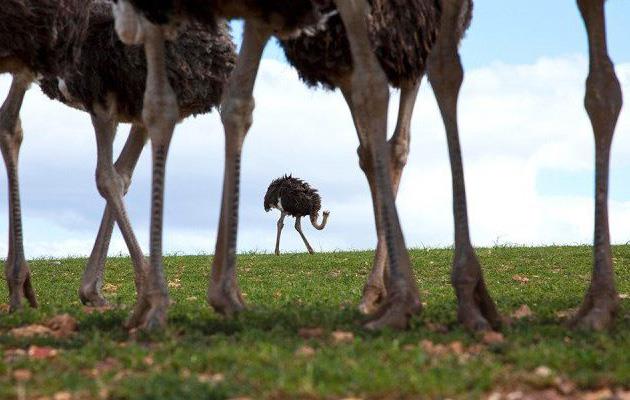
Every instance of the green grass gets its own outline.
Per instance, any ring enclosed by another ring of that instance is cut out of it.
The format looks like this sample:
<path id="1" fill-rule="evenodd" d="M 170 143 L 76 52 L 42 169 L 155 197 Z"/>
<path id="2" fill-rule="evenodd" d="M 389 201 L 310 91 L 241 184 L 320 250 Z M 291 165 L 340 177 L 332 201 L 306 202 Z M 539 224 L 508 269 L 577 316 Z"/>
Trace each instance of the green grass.
<path id="1" fill-rule="evenodd" d="M 438 356 L 426 353 L 420 343 L 423 339 L 445 344 L 460 340 L 467 348 L 480 341 L 456 325 L 455 298 L 448 280 L 452 254 L 450 250 L 413 250 L 410 255 L 423 299 L 427 304 L 424 313 L 413 321 L 410 331 L 371 333 L 361 329 L 361 316 L 354 310 L 371 265 L 371 252 L 344 252 L 320 254 L 242 255 L 238 258 L 239 281 L 250 309 L 235 320 L 225 320 L 206 307 L 205 299 L 210 256 L 168 257 L 164 260 L 169 281 L 180 279 L 181 287 L 169 290 L 174 303 L 170 309 L 168 330 L 163 335 L 132 339 L 121 326 L 135 300 L 131 264 L 128 258 L 112 258 L 107 261 L 106 283 L 116 286 L 106 295 L 115 308 L 104 313 L 86 314 L 78 301 L 77 290 L 85 259 L 35 260 L 30 263 L 41 308 L 10 315 L 3 312 L 0 316 L 0 399 L 17 398 L 17 390 L 31 398 L 67 390 L 79 398 L 146 399 L 221 399 L 242 396 L 279 399 L 360 397 L 365 398 L 475 398 L 499 388 L 543 388 L 557 377 L 574 382 L 581 389 L 630 386 L 630 300 L 623 299 L 616 326 L 611 332 L 596 334 L 572 331 L 564 327 L 556 312 L 578 306 L 585 291 L 591 271 L 591 248 L 582 247 L 494 248 L 478 250 L 490 289 L 503 313 L 508 314 L 524 303 L 535 313 L 530 320 L 520 320 L 504 330 L 505 342 L 483 348 L 480 354 L 464 358 L 451 354 Z M 80 332 L 68 339 L 39 338 L 19 339 L 7 334 L 11 328 L 43 320 L 65 311 L 78 319 Z M 622 293 L 630 293 L 630 246 L 614 247 L 618 289 Z M 57 356 L 48 360 L 35 360 L 23 357 L 8 361 L 5 356 L 6 349 L 27 348 L 33 344 L 61 349 Z M 304 339 L 296 334 L 301 327 L 322 327 L 326 333 L 322 338 Z M 329 334 L 333 330 L 352 331 L 355 339 L 350 343 L 334 344 Z M 33 378 L 23 384 L 15 382 L 13 372 L 17 369 L 30 369 Z M 532 372 L 542 364 L 552 369 L 552 376 L 543 378 Z M 316 350 L 311 357 L 294 354 L 304 344 Z M 437 333 L 428 323 L 448 325 L 449 333 Z M 511 278 L 516 274 L 528 277 L 530 282 L 522 285 Z M 8 299 L 5 285 L 0 290 L 0 299 Z"/>

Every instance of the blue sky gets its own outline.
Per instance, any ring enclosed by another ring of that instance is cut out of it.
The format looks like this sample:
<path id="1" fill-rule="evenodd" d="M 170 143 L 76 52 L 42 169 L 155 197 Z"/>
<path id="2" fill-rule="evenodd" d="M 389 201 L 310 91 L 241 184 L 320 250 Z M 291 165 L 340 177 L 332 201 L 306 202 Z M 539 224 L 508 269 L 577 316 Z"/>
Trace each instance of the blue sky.
<path id="1" fill-rule="evenodd" d="M 463 61 L 467 68 L 477 68 L 496 61 L 513 64 L 531 63 L 542 56 L 554 56 L 578 53 L 586 54 L 587 46 L 583 24 L 575 2 L 570 0 L 479 0 L 474 2 L 474 13 L 473 22 L 461 50 Z M 610 54 L 616 62 L 630 62 L 630 0 L 608 0 L 606 7 Z M 266 50 L 266 57 L 285 61 L 284 55 L 275 43 L 271 43 Z M 235 32 L 239 41 L 240 23 L 235 23 Z"/>
<path id="2" fill-rule="evenodd" d="M 472 25 L 461 47 L 466 76 L 460 99 L 460 127 L 468 195 L 471 232 L 475 245 L 514 244 L 588 243 L 592 240 L 593 200 L 593 143 L 589 122 L 582 105 L 587 68 L 586 35 L 574 1 L 546 0 L 477 0 Z M 302 224 L 314 250 L 367 249 L 375 246 L 371 200 L 366 182 L 357 164 L 356 149 L 358 143 L 346 105 L 338 93 L 306 89 L 273 42 L 267 47 L 256 86 L 254 124 L 244 145 L 238 251 L 273 251 L 277 215 L 262 210 L 262 198 L 271 179 L 290 172 L 309 181 L 321 191 L 324 207 L 332 210 L 328 227 L 322 232 Z M 89 115 L 47 100 L 35 86 L 27 95 L 21 115 L 25 134 L 20 161 L 26 257 L 89 255 L 104 203 L 94 186 L 95 146 Z M 164 237 L 166 253 L 213 253 L 219 212 L 223 158 L 223 131 L 216 112 L 182 122 L 175 134 L 168 162 Z M 442 123 L 429 85 L 422 85 L 412 123 L 411 151 L 397 202 L 408 246 L 450 246 L 452 239 L 450 172 Z M 618 243 L 630 242 L 630 116 L 627 104 L 620 119 L 612 154 L 610 215 L 612 241 Z M 629 105 L 630 102 L 630 0 L 607 0 L 609 47 Z M 141 245 L 147 251 L 149 218 L 150 158 L 146 148 L 125 201 Z M 305 251 L 298 235 L 287 222 L 282 241 L 282 251 Z M 7 218 L 0 218 L 0 254 L 6 254 Z M 116 230 L 110 254 L 126 253 L 124 242 Z M 394 122 L 398 96 L 394 90 L 390 110 L 390 129 Z M 129 126 L 121 126 L 115 147 L 120 151 Z M 9 77 L 0 75 L 0 96 L 8 91 Z M 7 212 L 6 195 L 0 196 L 0 212 Z M 6 175 L 0 172 L 0 192 L 6 187 Z M 240 23 L 234 23 L 235 38 L 239 41 Z"/>

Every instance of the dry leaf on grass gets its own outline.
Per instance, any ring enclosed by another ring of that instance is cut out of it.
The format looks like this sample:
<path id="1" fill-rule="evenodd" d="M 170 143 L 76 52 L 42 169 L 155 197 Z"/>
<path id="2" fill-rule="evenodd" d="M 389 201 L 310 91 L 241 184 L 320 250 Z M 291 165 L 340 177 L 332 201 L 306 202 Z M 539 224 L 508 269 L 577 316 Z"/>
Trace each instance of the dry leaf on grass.
<path id="1" fill-rule="evenodd" d="M 447 326 L 443 324 L 439 323 L 436 323 L 428 322 L 425 324 L 428 330 L 435 333 L 442 333 L 444 334 L 449 332 L 449 330 Z"/>
<path id="2" fill-rule="evenodd" d="M 217 384 L 222 382 L 225 380 L 225 376 L 221 373 L 217 373 L 215 374 L 199 374 L 197 377 L 198 381 L 202 383 L 206 383 Z"/>
<path id="3" fill-rule="evenodd" d="M 609 388 L 606 388 L 595 391 L 589 392 L 584 393 L 582 397 L 583 400 L 607 400 L 611 398 L 613 398 L 613 393 Z"/>
<path id="4" fill-rule="evenodd" d="M 522 284 L 526 284 L 529 282 L 529 278 L 521 275 L 514 275 L 511 279 Z"/>
<path id="5" fill-rule="evenodd" d="M 45 346 L 40 347 L 40 346 L 33 345 L 29 347 L 27 354 L 30 358 L 37 359 L 44 359 L 51 358 L 55 357 L 58 353 L 57 349 L 51 347 Z"/>
<path id="6" fill-rule="evenodd" d="M 298 332 L 299 336 L 305 339 L 318 338 L 322 337 L 324 333 L 323 329 L 319 327 L 314 327 L 316 328 L 300 328 Z"/>
<path id="7" fill-rule="evenodd" d="M 630 294 L 629 294 L 621 293 L 623 294 L 619 294 L 619 298 L 622 299 L 628 299 L 630 298 Z"/>
<path id="8" fill-rule="evenodd" d="M 0 312 L 4 313 L 8 313 L 10 309 L 9 305 L 5 303 L 1 304 L 0 305 Z"/>
<path id="9" fill-rule="evenodd" d="M 117 292 L 118 288 L 118 286 L 110 283 L 106 283 L 102 288 L 103 292 L 112 294 Z"/>
<path id="10" fill-rule="evenodd" d="M 32 372 L 26 369 L 17 369 L 13 371 L 13 377 L 16 381 L 20 382 L 24 382 L 30 380 L 32 377 Z"/>
<path id="11" fill-rule="evenodd" d="M 493 331 L 488 331 L 483 334 L 483 336 L 482 340 L 485 344 L 492 345 L 499 344 L 504 342 L 504 337 L 501 333 Z"/>
<path id="12" fill-rule="evenodd" d="M 577 312 L 577 308 L 569 308 L 571 309 L 562 310 L 555 312 L 556 317 L 560 319 L 565 319 L 573 317 Z"/>
<path id="13" fill-rule="evenodd" d="M 352 332 L 342 331 L 333 331 L 331 334 L 332 339 L 335 344 L 348 343 L 352 342 L 354 339 L 354 335 Z"/>
<path id="14" fill-rule="evenodd" d="M 29 338 L 37 336 L 52 336 L 53 332 L 51 329 L 43 325 L 38 324 L 31 325 L 10 329 L 9 334 L 17 338 Z"/>
<path id="15" fill-rule="evenodd" d="M 60 391 L 62 392 L 58 392 L 53 396 L 53 400 L 72 400 L 72 396 L 70 392 L 64 391 Z"/>
<path id="16" fill-rule="evenodd" d="M 304 345 L 300 347 L 296 350 L 294 354 L 297 356 L 304 357 L 310 357 L 314 356 L 316 352 L 315 349 L 309 346 Z"/>
<path id="17" fill-rule="evenodd" d="M 4 351 L 4 361 L 8 363 L 9 362 L 13 362 L 25 356 L 26 356 L 26 351 L 22 349 L 18 348 L 14 349 L 8 349 Z"/>
<path id="18" fill-rule="evenodd" d="M 520 307 L 511 314 L 511 317 L 517 320 L 519 320 L 525 318 L 529 318 L 529 317 L 533 316 L 533 312 L 531 310 L 526 304 L 522 304 Z"/>
<path id="19" fill-rule="evenodd" d="M 550 377 L 553 373 L 553 371 L 548 367 L 543 365 L 538 367 L 537 367 L 534 372 L 535 375 L 542 378 L 546 378 Z"/>
<path id="20" fill-rule="evenodd" d="M 168 282 L 168 287 L 176 289 L 177 288 L 181 288 L 181 282 L 179 278 L 175 278 L 174 280 Z"/>
<path id="21" fill-rule="evenodd" d="M 104 306 L 97 306 L 99 307 L 85 306 L 83 307 L 83 311 L 87 314 L 91 314 L 96 313 L 101 314 L 108 311 L 112 310 L 114 308 L 111 306 L 108 305 Z"/>
<path id="22" fill-rule="evenodd" d="M 72 335 L 77 331 L 78 327 L 76 319 L 68 314 L 60 314 L 48 320 L 45 325 L 53 331 L 53 336 L 60 338 L 66 337 Z"/>

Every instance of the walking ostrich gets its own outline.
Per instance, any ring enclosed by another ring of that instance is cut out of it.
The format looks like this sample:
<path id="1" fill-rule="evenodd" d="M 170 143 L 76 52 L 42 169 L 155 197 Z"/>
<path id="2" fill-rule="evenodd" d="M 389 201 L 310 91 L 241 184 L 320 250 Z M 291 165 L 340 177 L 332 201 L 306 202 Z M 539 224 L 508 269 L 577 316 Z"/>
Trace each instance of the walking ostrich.
<path id="1" fill-rule="evenodd" d="M 226 135 L 226 150 L 222 206 L 216 248 L 207 300 L 219 312 L 230 315 L 244 309 L 244 303 L 237 283 L 235 265 L 241 150 L 245 136 L 251 124 L 254 105 L 252 93 L 264 46 L 272 35 L 285 39 L 303 29 L 312 30 L 329 16 L 330 0 L 220 0 L 205 2 L 193 0 L 166 0 L 158 2 L 143 0 L 115 0 L 116 28 L 123 41 L 129 44 L 144 43 L 148 64 L 147 90 L 145 96 L 143 118 L 151 139 L 153 154 L 152 216 L 150 236 L 151 265 L 147 287 L 143 292 L 156 294 L 139 299 L 134 312 L 136 326 L 143 328 L 164 326 L 168 297 L 161 258 L 163 201 L 163 182 L 166 158 L 175 120 L 176 97 L 167 80 L 163 49 L 167 31 L 176 24 L 190 19 L 207 21 L 215 17 L 245 19 L 243 42 L 235 70 L 230 79 L 221 106 L 221 115 Z M 374 174 L 375 209 L 387 242 L 390 271 L 388 298 L 372 326 L 406 326 L 409 317 L 421 310 L 417 287 L 412 277 L 409 258 L 398 219 L 389 172 L 389 156 L 386 145 L 386 122 L 389 94 L 386 77 L 373 52 L 365 17 L 369 8 L 366 0 L 334 0 L 346 30 L 354 66 L 349 75 L 348 92 L 353 104 L 353 114 L 358 133 L 365 148 L 366 160 Z"/>
<path id="2" fill-rule="evenodd" d="M 105 260 L 115 220 L 119 223 L 134 263 L 136 284 L 140 288 L 140 281 L 146 267 L 143 255 L 127 218 L 122 198 L 129 186 L 132 174 L 147 137 L 146 130 L 141 122 L 142 96 L 145 88 L 146 64 L 142 49 L 124 46 L 116 37 L 111 6 L 109 2 L 97 0 L 89 6 L 89 24 L 82 38 L 74 45 L 81 54 L 78 61 L 61 65 L 59 74 L 46 73 L 40 83 L 42 90 L 50 97 L 90 113 L 97 137 L 98 157 L 96 177 L 99 191 L 107 201 L 98 235 L 83 276 L 79 293 L 83 303 L 93 305 L 107 304 L 100 291 Z M 168 78 L 178 95 L 180 118 L 210 112 L 219 102 L 224 84 L 235 63 L 235 50 L 226 25 L 222 24 L 212 33 L 196 23 L 167 45 L 167 58 L 170 63 Z M 117 162 L 113 165 L 112 146 L 118 122 L 131 122 L 132 126 L 129 137 Z"/>
<path id="3" fill-rule="evenodd" d="M 321 198 L 317 190 L 313 188 L 307 183 L 300 179 L 285 175 L 272 181 L 268 188 L 264 198 L 264 208 L 267 213 L 273 208 L 278 209 L 281 214 L 280 218 L 277 223 L 277 233 L 275 249 L 275 254 L 280 255 L 279 247 L 281 232 L 284 226 L 284 218 L 288 215 L 296 218 L 295 227 L 302 239 L 309 253 L 313 254 L 314 252 L 302 231 L 301 226 L 301 218 L 305 216 L 309 216 L 311 223 L 315 229 L 322 230 L 325 228 L 330 212 L 326 210 L 323 213 L 323 219 L 320 225 L 317 221 L 321 205 Z"/>
<path id="4" fill-rule="evenodd" d="M 92 7 L 89 26 L 81 50 L 81 56 L 77 63 L 63 74 L 64 94 L 59 89 L 57 78 L 46 78 L 41 84 L 43 91 L 50 97 L 66 103 L 77 104 L 90 113 L 96 131 L 99 159 L 97 177 L 99 192 L 108 200 L 97 238 L 82 280 L 80 296 L 83 303 L 94 305 L 107 304 L 101 292 L 104 264 L 113 227 L 114 215 L 124 229 L 125 239 L 135 265 L 137 286 L 142 271 L 146 269 L 144 257 L 127 220 L 122 198 L 128 189 L 132 174 L 148 135 L 142 123 L 142 103 L 146 77 L 146 61 L 142 48 L 125 46 L 116 36 L 111 3 L 107 1 L 98 1 Z M 179 120 L 195 115 L 208 113 L 219 104 L 224 85 L 235 64 L 236 58 L 235 49 L 226 24 L 222 22 L 211 32 L 196 22 L 179 34 L 176 40 L 169 42 L 166 47 L 166 58 L 169 64 L 168 79 L 177 95 Z M 111 152 L 117 125 L 122 122 L 133 123 L 128 140 L 116 164 L 112 164 Z"/>
<path id="5" fill-rule="evenodd" d="M 78 55 L 78 48 L 74 44 L 81 41 L 87 25 L 88 13 L 85 0 L 3 0 L 0 16 L 0 74 L 8 73 L 12 75 L 12 83 L 6 99 L 0 108 L 0 146 L 8 175 L 9 219 L 9 236 L 8 251 L 4 271 L 8 286 L 10 299 L 9 304 L 11 312 L 21 307 L 23 297 L 27 300 L 31 307 L 37 307 L 36 296 L 32 286 L 29 266 L 26 261 L 24 252 L 18 172 L 18 160 L 23 134 L 19 114 L 25 94 L 32 82 L 40 75 L 59 75 L 65 64 L 74 61 Z"/>

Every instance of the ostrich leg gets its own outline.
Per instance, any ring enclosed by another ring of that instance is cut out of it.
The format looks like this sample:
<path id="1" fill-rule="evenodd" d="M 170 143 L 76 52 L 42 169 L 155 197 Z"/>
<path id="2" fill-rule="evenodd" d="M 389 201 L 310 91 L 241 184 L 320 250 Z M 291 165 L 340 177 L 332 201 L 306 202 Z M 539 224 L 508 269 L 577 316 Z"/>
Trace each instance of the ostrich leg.
<path id="1" fill-rule="evenodd" d="M 179 113 L 176 96 L 168 80 L 165 59 L 165 35 L 161 27 L 143 21 L 142 26 L 144 37 L 144 44 L 147 61 L 147 83 L 144 99 L 143 120 L 151 141 L 152 153 L 152 191 L 150 241 L 150 267 L 141 291 L 132 316 L 128 322 L 127 327 L 151 330 L 163 328 L 166 324 L 166 317 L 169 301 L 162 260 L 162 242 L 164 181 L 167 155 L 174 128 L 177 122 Z"/>
<path id="2" fill-rule="evenodd" d="M 453 205 L 455 232 L 455 248 L 451 280 L 456 292 L 458 303 L 458 319 L 468 330 L 475 331 L 500 328 L 501 321 L 495 305 L 487 290 L 480 265 L 470 240 L 467 211 L 464 176 L 457 121 L 457 105 L 460 88 L 463 80 L 463 70 L 458 52 L 458 40 L 457 27 L 463 0 L 446 0 L 444 6 L 441 30 L 428 62 L 428 76 L 441 112 L 446 131 L 452 175 Z"/>
<path id="3" fill-rule="evenodd" d="M 277 233 L 275 249 L 275 253 L 276 255 L 280 255 L 280 249 L 279 251 L 280 242 L 281 232 L 284 226 L 284 220 L 286 216 L 285 212 L 281 212 L 281 215 L 277 223 Z"/>
<path id="4" fill-rule="evenodd" d="M 596 151 L 595 221 L 594 240 L 594 264 L 591 284 L 584 300 L 573 322 L 579 327 L 596 330 L 603 330 L 612 325 L 618 304 L 618 294 L 615 287 L 609 233 L 607 200 L 610 150 L 614 132 L 622 104 L 621 88 L 614 71 L 614 66 L 608 54 L 606 42 L 604 0 L 578 0 L 577 2 L 588 33 L 590 63 L 586 87 L 585 107 L 590 118 L 594 132 Z"/>
<path id="5" fill-rule="evenodd" d="M 83 304 L 93 306 L 105 306 L 107 303 L 101 292 L 103 280 L 103 274 L 105 262 L 115 221 L 114 210 L 108 205 L 106 205 L 96 240 L 85 270 L 82 279 L 79 295 Z M 145 129 L 138 125 L 133 125 L 131 129 L 126 143 L 119 157 L 114 166 L 117 173 L 121 179 L 123 184 L 123 195 L 127 193 L 133 172 L 147 139 L 147 133 Z"/>
<path id="6" fill-rule="evenodd" d="M 226 147 L 224 178 L 221 212 L 215 254 L 212 267 L 211 280 L 207 295 L 208 302 L 217 312 L 230 316 L 244 309 L 244 302 L 236 279 L 236 247 L 237 235 L 241 157 L 242 146 L 246 135 L 252 123 L 252 115 L 254 107 L 253 90 L 257 73 L 264 48 L 271 33 L 265 28 L 251 21 L 246 21 L 244 28 L 242 47 L 239 54 L 236 67 L 232 74 L 224 94 L 221 110 L 221 118 L 225 129 Z"/>
<path id="7" fill-rule="evenodd" d="M 296 217 L 295 225 L 295 229 L 297 230 L 301 237 L 306 247 L 309 254 L 313 254 L 314 252 L 302 231 L 301 226 L 301 217 L 297 216 L 299 217 Z"/>
<path id="8" fill-rule="evenodd" d="M 0 145 L 6 168 L 8 177 L 9 209 L 9 239 L 8 254 L 5 264 L 5 275 L 8 285 L 10 300 L 10 311 L 17 311 L 21 306 L 22 297 L 26 298 L 31 307 L 37 307 L 37 300 L 31 282 L 30 270 L 26 261 L 24 251 L 18 173 L 18 164 L 19 152 L 23 136 L 19 114 L 24 97 L 32 80 L 28 74 L 14 74 L 8 97 L 0 109 Z"/>
<path id="9" fill-rule="evenodd" d="M 336 3 L 347 32 L 353 58 L 354 66 L 350 83 L 350 107 L 361 142 L 365 147 L 366 160 L 375 183 L 377 203 L 380 211 L 377 216 L 382 234 L 386 239 L 390 272 L 387 289 L 388 297 L 374 319 L 365 326 L 369 329 L 380 329 L 386 327 L 401 329 L 407 328 L 411 316 L 421 311 L 417 286 L 412 276 L 409 257 L 405 245 L 396 209 L 389 167 L 389 156 L 386 139 L 387 123 L 387 111 L 389 95 L 387 80 L 373 52 L 369 38 L 366 20 L 368 5 L 365 0 L 337 0 Z"/>
<path id="10" fill-rule="evenodd" d="M 396 196 L 403 170 L 406 164 L 409 151 L 410 137 L 410 127 L 412 115 L 420 85 L 420 81 L 402 85 L 401 90 L 397 125 L 392 137 L 388 142 L 390 157 L 390 170 L 394 194 Z M 372 270 L 363 290 L 363 296 L 358 308 L 360 312 L 367 315 L 375 312 L 386 296 L 385 283 L 387 271 L 386 266 L 387 254 L 385 237 L 379 234 Z M 367 154 L 364 146 L 360 146 L 357 150 L 361 169 L 366 173 L 373 201 L 375 216 L 378 212 L 376 189 L 374 180 L 369 178 L 374 176 L 366 172 Z M 344 94 L 347 101 L 350 97 L 350 93 Z M 378 228 L 377 232 L 383 232 Z"/>
<path id="11" fill-rule="evenodd" d="M 123 200 L 123 194 L 125 190 L 126 182 L 117 172 L 113 162 L 113 143 L 116 133 L 117 121 L 114 112 L 114 106 L 110 102 L 108 110 L 98 106 L 91 115 L 96 134 L 97 152 L 97 162 L 96 177 L 97 187 L 101 195 L 107 202 L 107 206 L 111 211 L 119 226 L 133 261 L 136 288 L 139 296 L 143 289 L 142 282 L 147 269 L 144 256 L 135 236 L 126 212 Z"/>

